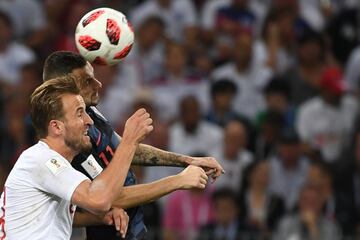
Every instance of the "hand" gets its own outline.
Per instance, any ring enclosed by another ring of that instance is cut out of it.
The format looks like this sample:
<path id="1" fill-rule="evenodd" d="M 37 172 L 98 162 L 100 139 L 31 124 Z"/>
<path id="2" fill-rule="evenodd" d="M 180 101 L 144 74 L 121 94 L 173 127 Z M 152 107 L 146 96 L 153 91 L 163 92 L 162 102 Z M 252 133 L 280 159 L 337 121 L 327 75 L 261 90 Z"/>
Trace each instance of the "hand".
<path id="1" fill-rule="evenodd" d="M 193 159 L 190 164 L 191 165 L 197 166 L 202 168 L 206 171 L 206 175 L 209 176 L 211 176 L 212 180 L 212 182 L 216 182 L 215 181 L 221 174 L 225 173 L 225 171 L 218 162 L 215 158 L 211 157 L 195 157 L 191 158 Z"/>
<path id="2" fill-rule="evenodd" d="M 207 183 L 208 177 L 203 169 L 199 167 L 190 165 L 186 168 L 180 173 L 178 175 L 180 178 L 179 182 L 180 180 L 181 189 L 185 189 L 198 188 L 203 189 L 205 188 Z"/>
<path id="3" fill-rule="evenodd" d="M 131 143 L 137 144 L 143 140 L 147 134 L 149 134 L 153 129 L 152 122 L 153 122 L 151 118 L 150 119 L 150 114 L 146 112 L 147 111 L 143 108 L 142 108 L 138 110 L 126 121 L 122 141 L 128 141 Z"/>
<path id="4" fill-rule="evenodd" d="M 319 229 L 317 225 L 317 215 L 312 211 L 306 210 L 300 212 L 300 217 L 301 219 L 308 229 L 311 239 L 318 239 L 319 235 Z"/>
<path id="5" fill-rule="evenodd" d="M 317 218 L 314 212 L 310 211 L 306 210 L 308 211 L 301 211 L 300 214 L 301 219 L 308 227 L 312 227 L 316 225 L 316 222 Z"/>
<path id="6" fill-rule="evenodd" d="M 104 216 L 103 220 L 105 224 L 110 225 L 115 225 L 116 229 L 116 230 L 120 232 L 122 238 L 125 238 L 128 226 L 129 218 L 129 217 L 125 211 L 123 209 L 114 207 Z"/>

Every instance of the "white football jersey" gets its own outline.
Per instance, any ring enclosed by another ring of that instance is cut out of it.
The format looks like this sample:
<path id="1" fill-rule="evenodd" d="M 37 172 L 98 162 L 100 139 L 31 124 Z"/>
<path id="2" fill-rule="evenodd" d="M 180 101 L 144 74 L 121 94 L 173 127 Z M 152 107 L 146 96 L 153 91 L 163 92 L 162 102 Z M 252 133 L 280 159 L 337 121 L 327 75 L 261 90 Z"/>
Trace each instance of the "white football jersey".
<path id="1" fill-rule="evenodd" d="M 40 141 L 22 153 L 8 177 L 5 184 L 4 190 L 1 196 L 0 223 L 0 239 L 13 240 L 32 239 L 69 240 L 71 236 L 73 219 L 76 206 L 72 205 L 70 201 L 73 193 L 78 185 L 83 181 L 88 179 L 84 174 L 74 169 L 68 161 L 58 153 L 50 149 L 46 143 Z"/>

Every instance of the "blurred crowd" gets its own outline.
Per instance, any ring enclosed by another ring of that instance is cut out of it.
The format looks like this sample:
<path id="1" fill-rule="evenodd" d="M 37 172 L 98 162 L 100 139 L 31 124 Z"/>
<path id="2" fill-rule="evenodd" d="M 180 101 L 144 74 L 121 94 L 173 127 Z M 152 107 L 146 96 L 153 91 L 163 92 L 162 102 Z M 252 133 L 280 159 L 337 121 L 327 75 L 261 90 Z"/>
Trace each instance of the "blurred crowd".
<path id="1" fill-rule="evenodd" d="M 126 14 L 134 27 L 135 43 L 130 53 L 122 63 L 111 67 L 94 65 L 96 78 L 102 82 L 100 110 L 121 134 L 126 118 L 136 109 L 143 106 L 152 114 L 155 130 L 144 142 L 159 148 L 193 156 L 215 156 L 227 172 L 204 191 L 180 191 L 158 201 L 144 206 L 146 222 L 149 227 L 150 239 L 197 239 L 201 240 L 270 239 L 282 240 L 319 239 L 360 239 L 360 118 L 359 109 L 360 87 L 360 1 L 354 0 L 85 0 L 0 0 L 0 148 L 0 187 L 4 184 L 7 175 L 21 152 L 37 141 L 28 112 L 29 96 L 42 79 L 42 63 L 50 53 L 57 50 L 77 51 L 74 42 L 75 26 L 85 13 L 97 7 L 111 7 Z M 179 171 L 175 168 L 134 167 L 139 183 L 149 182 Z"/>

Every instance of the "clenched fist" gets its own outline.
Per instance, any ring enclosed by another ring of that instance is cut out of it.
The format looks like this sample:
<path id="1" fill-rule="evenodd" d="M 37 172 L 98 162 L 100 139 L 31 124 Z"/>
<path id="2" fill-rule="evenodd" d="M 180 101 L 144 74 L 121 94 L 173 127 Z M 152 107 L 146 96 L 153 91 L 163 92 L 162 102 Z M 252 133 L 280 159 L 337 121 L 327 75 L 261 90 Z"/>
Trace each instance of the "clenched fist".
<path id="1" fill-rule="evenodd" d="M 123 141 L 127 141 L 130 143 L 138 144 L 139 143 L 146 137 L 146 135 L 150 133 L 153 129 L 152 122 L 154 121 L 150 118 L 150 114 L 143 108 L 137 110 L 126 122 L 124 131 L 123 136 Z"/>
<path id="2" fill-rule="evenodd" d="M 195 166 L 191 165 L 186 168 L 180 173 L 178 175 L 180 178 L 181 189 L 186 189 L 197 188 L 204 189 L 206 186 L 208 179 L 208 177 L 205 172 L 202 168 Z"/>

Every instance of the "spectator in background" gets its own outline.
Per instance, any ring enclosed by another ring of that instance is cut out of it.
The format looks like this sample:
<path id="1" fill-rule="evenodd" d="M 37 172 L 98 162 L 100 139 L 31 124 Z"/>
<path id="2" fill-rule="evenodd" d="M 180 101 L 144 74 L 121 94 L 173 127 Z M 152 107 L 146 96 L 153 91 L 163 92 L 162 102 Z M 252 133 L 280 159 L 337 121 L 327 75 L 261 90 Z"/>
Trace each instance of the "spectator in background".
<path id="1" fill-rule="evenodd" d="M 298 63 L 291 69 L 285 74 L 285 79 L 288 79 L 290 84 L 291 90 L 291 98 L 296 107 L 313 97 L 317 96 L 320 92 L 320 79 L 325 67 L 325 49 L 324 42 L 322 37 L 319 33 L 309 30 L 303 33 L 298 39 L 297 52 Z"/>
<path id="2" fill-rule="evenodd" d="M 298 200 L 299 193 L 301 188 L 305 182 L 309 166 L 309 160 L 301 154 L 301 142 L 296 132 L 292 129 L 283 129 L 277 147 L 277 154 L 272 157 L 270 161 L 270 182 L 269 189 L 270 193 L 280 196 L 284 200 L 287 211 L 293 210 Z"/>
<path id="3" fill-rule="evenodd" d="M 162 119 L 168 121 L 173 121 L 178 114 L 178 106 L 180 99 L 187 95 L 196 95 L 203 109 L 206 109 L 208 104 L 208 82 L 203 79 L 192 70 L 189 66 L 189 53 L 187 48 L 182 44 L 174 42 L 169 42 L 166 46 L 166 48 L 163 65 L 163 71 L 160 77 L 151 80 L 151 86 L 148 87 L 153 91 L 154 103 L 158 108 L 163 110 L 159 114 Z"/>
<path id="4" fill-rule="evenodd" d="M 342 239 L 341 236 L 340 230 L 337 224 L 327 219 L 322 212 L 324 205 L 324 200 L 319 189 L 315 186 L 309 185 L 305 185 L 301 190 L 300 194 L 298 210 L 294 215 L 289 215 L 285 217 L 280 223 L 279 227 L 274 239 L 280 240 L 295 239 L 315 239 L 338 240 Z"/>
<path id="5" fill-rule="evenodd" d="M 211 199 L 211 192 L 209 188 L 205 190 L 197 191 L 177 191 L 171 195 L 165 204 L 163 220 L 164 240 L 191 240 L 196 239 L 200 230 L 201 226 L 208 224 L 213 220 L 213 211 Z"/>
<path id="6" fill-rule="evenodd" d="M 325 70 L 320 78 L 321 96 L 312 98 L 312 99 L 300 106 L 297 121 L 297 129 L 302 139 L 308 146 L 310 152 L 315 149 L 320 150 L 325 161 L 329 163 L 333 163 L 337 161 L 343 149 L 349 144 L 350 132 L 352 131 L 355 118 L 358 112 L 358 104 L 352 96 L 346 94 L 341 72 L 338 68 L 330 67 Z"/>
<path id="7" fill-rule="evenodd" d="M 267 111 L 263 113 L 263 118 L 259 119 L 258 126 L 258 134 L 255 141 L 255 151 L 254 149 L 256 159 L 266 159 L 271 156 L 276 152 L 276 145 L 279 139 L 280 134 L 282 129 L 285 124 L 285 120 L 283 114 L 276 111 Z"/>
<path id="8" fill-rule="evenodd" d="M 124 80 L 121 75 L 122 65 L 109 66 L 105 66 L 99 65 L 94 64 L 94 73 L 96 77 L 100 79 L 105 79 L 102 82 L 102 88 L 98 90 L 101 97 L 99 105 L 99 109 L 106 115 L 108 120 L 115 126 L 118 126 L 122 121 L 121 117 L 122 117 L 128 113 L 129 107 L 134 100 L 137 93 L 130 92 L 128 89 L 122 87 Z M 116 103 L 116 108 L 114 108 L 114 103 Z"/>
<path id="9" fill-rule="evenodd" d="M 287 31 L 291 32 L 291 18 L 289 21 L 287 17 L 289 14 L 288 10 L 283 8 L 273 8 L 269 10 L 269 11 L 264 21 L 262 28 L 260 39 L 256 41 L 254 46 L 258 62 L 267 66 L 271 68 L 274 72 L 278 74 L 282 74 L 294 65 L 295 61 L 293 51 L 293 40 L 289 42 Z"/>
<path id="10" fill-rule="evenodd" d="M 234 37 L 233 61 L 215 69 L 212 75 L 212 79 L 217 80 L 225 78 L 233 80 L 239 90 L 234 101 L 234 107 L 236 111 L 252 120 L 255 118 L 256 113 L 264 108 L 264 100 L 261 93 L 264 87 L 272 75 L 272 71 L 265 66 L 256 63 L 254 58 L 253 43 L 253 37 L 251 33 L 244 30 Z"/>
<path id="11" fill-rule="evenodd" d="M 255 231 L 245 222 L 238 218 L 239 210 L 240 212 L 243 210 L 238 208 L 236 194 L 231 190 L 227 188 L 221 188 L 213 193 L 212 197 L 212 201 L 214 206 L 214 220 L 210 223 L 202 227 L 199 235 L 198 236 L 197 240 L 224 240 L 222 239 L 231 240 L 245 239 L 249 240 L 256 239 L 257 235 Z"/>
<path id="12" fill-rule="evenodd" d="M 130 14 L 130 19 L 136 28 L 143 24 L 146 19 L 152 16 L 160 17 L 164 23 L 165 32 L 167 36 L 171 39 L 184 42 L 186 46 L 193 45 L 189 43 L 194 40 L 194 35 L 196 35 L 197 30 L 196 25 L 197 25 L 196 21 L 197 17 L 196 14 L 195 7 L 192 1 L 188 0 L 177 1 L 167 0 L 153 0 L 149 1 L 145 1 L 134 9 Z"/>
<path id="13" fill-rule="evenodd" d="M 243 176 L 243 172 L 246 167 L 253 162 L 253 157 L 252 153 L 246 150 L 247 140 L 247 134 L 245 125 L 240 122 L 236 121 L 231 121 L 225 126 L 224 133 L 224 141 L 223 148 L 218 152 L 213 153 L 213 154 L 219 162 L 226 172 L 226 173 L 222 178 L 217 181 L 215 186 L 218 190 L 218 188 L 227 187 L 231 189 L 236 192 L 240 190 L 241 182 Z"/>
<path id="14" fill-rule="evenodd" d="M 233 120 L 241 119 L 240 115 L 236 113 L 233 109 L 233 100 L 236 95 L 238 89 L 235 84 L 231 81 L 227 79 L 221 79 L 212 83 L 210 92 L 211 100 L 211 106 L 206 116 L 207 121 L 218 125 L 224 127 L 229 122 Z"/>
<path id="15" fill-rule="evenodd" d="M 0 12 L 0 84 L 6 87 L 5 93 L 9 93 L 13 87 L 20 82 L 20 72 L 23 65 L 36 61 L 34 52 L 23 44 L 13 41 L 13 24 L 11 18 L 4 12 Z"/>
<path id="16" fill-rule="evenodd" d="M 230 36 L 238 33 L 240 29 L 254 29 L 256 20 L 255 14 L 249 9 L 248 4 L 248 0 L 232 0 L 229 5 L 222 7 L 217 11 L 216 18 L 216 23 L 218 31 L 218 34 L 226 34 Z"/>
<path id="17" fill-rule="evenodd" d="M 155 16 L 149 16 L 138 26 L 135 29 L 136 40 L 129 54 L 121 65 L 122 70 L 121 75 L 122 81 L 120 86 L 128 91 L 133 92 L 139 88 L 150 84 L 151 80 L 159 78 L 162 72 L 162 68 L 158 66 L 163 66 L 164 50 L 164 28 L 165 24 L 161 17 Z"/>
<path id="18" fill-rule="evenodd" d="M 335 175 L 331 170 L 327 164 L 319 161 L 315 161 L 310 165 L 309 170 L 307 177 L 307 183 L 317 186 L 321 192 L 323 196 L 325 202 L 325 206 L 323 210 L 324 215 L 328 220 L 333 221 L 337 221 L 342 230 L 345 235 L 349 235 L 354 233 L 354 227 L 356 223 L 356 208 L 354 208 L 353 199 L 347 194 L 348 186 L 342 184 L 349 180 L 348 175 L 341 175 L 342 180 L 338 179 L 338 184 L 333 180 Z M 343 171 L 337 171 L 337 173 L 343 173 Z"/>
<path id="19" fill-rule="evenodd" d="M 239 202 L 240 210 L 240 218 L 248 225 L 257 232 L 258 237 L 268 238 L 276 226 L 279 220 L 282 216 L 284 214 L 285 208 L 283 200 L 275 194 L 269 193 L 270 166 L 268 161 L 258 161 L 252 163 L 246 170 L 243 183 L 240 194 Z"/>
<path id="20" fill-rule="evenodd" d="M 39 49 L 43 43 L 47 40 L 47 36 L 49 31 L 47 24 L 47 20 L 46 11 L 44 6 L 41 1 L 33 0 L 4 0 L 0 2 L 0 10 L 7 13 L 11 19 L 13 29 L 14 33 L 14 37 L 18 40 L 25 43 L 28 47 L 35 49 Z"/>
<path id="21" fill-rule="evenodd" d="M 284 79 L 277 77 L 273 77 L 270 81 L 265 87 L 264 92 L 266 102 L 266 106 L 267 112 L 272 111 L 277 112 L 283 115 L 284 121 L 284 128 L 293 128 L 295 123 L 295 108 L 291 105 L 291 101 L 290 97 L 291 95 L 289 83 Z M 258 121 L 262 121 L 263 118 L 265 118 L 266 111 L 258 113 Z"/>
<path id="22" fill-rule="evenodd" d="M 179 121 L 174 123 L 170 128 L 170 151 L 175 151 L 179 153 L 186 154 L 190 154 L 198 152 L 207 152 L 220 151 L 216 149 L 221 149 L 223 140 L 223 132 L 219 127 L 215 125 L 202 120 L 201 115 L 201 111 L 199 103 L 195 96 L 185 96 L 180 102 Z"/>

